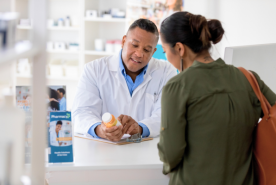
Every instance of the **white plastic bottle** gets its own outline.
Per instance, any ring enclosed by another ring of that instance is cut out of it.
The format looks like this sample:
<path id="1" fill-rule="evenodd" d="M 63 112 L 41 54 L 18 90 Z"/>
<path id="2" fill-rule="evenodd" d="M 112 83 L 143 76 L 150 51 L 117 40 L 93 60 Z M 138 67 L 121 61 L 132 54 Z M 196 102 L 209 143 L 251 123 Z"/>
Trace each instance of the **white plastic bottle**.
<path id="1" fill-rule="evenodd" d="M 115 116 L 107 112 L 108 113 L 104 113 L 102 117 L 102 120 L 105 125 L 105 126 L 109 128 L 113 126 L 118 126 L 122 124 L 115 118 Z"/>
<path id="2" fill-rule="evenodd" d="M 0 108 L 0 141 L 3 143 L 10 144 L 11 148 L 11 154 L 10 159 L 7 165 L 10 165 L 10 179 L 7 180 L 11 183 L 9 184 L 17 185 L 22 184 L 20 179 L 23 174 L 24 162 L 24 140 L 25 142 L 24 131 L 25 115 L 24 111 L 19 109 L 15 107 L 14 103 L 15 97 L 9 92 L 4 93 L 4 104 Z"/>

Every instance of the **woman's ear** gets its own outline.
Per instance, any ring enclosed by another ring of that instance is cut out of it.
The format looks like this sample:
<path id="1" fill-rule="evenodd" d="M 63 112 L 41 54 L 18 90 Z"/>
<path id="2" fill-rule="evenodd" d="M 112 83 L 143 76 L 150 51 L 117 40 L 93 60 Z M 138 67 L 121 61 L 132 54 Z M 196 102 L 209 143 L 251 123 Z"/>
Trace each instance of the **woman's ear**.
<path id="1" fill-rule="evenodd" d="M 179 56 L 182 57 L 183 57 L 185 52 L 185 48 L 183 44 L 179 42 L 176 43 L 174 48 L 177 53 L 179 53 Z"/>

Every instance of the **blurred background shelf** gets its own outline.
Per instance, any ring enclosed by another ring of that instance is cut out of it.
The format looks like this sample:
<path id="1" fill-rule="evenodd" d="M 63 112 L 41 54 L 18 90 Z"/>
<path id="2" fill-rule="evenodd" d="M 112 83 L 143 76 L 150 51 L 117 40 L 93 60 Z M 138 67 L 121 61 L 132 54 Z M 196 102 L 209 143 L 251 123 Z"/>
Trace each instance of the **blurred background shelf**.
<path id="1" fill-rule="evenodd" d="M 47 50 L 47 51 L 50 55 L 51 53 L 54 54 L 78 54 L 81 52 L 79 51 L 75 51 L 65 50 L 61 51 L 63 50 Z"/>
<path id="2" fill-rule="evenodd" d="M 22 58 L 32 57 L 37 53 L 38 49 L 39 48 L 34 47 L 31 43 L 27 42 L 19 42 L 21 43 L 17 43 L 13 48 L 5 50 L 0 50 L 0 64 L 6 63 L 7 62 L 11 62 L 19 59 Z"/>
<path id="3" fill-rule="evenodd" d="M 70 77 L 63 76 L 61 77 L 51 76 L 47 76 L 46 79 L 48 80 L 52 80 L 67 81 L 78 81 L 79 79 L 80 78 Z M 20 74 L 16 74 L 16 78 L 25 79 L 31 79 L 32 77 L 32 75 L 27 75 L 23 74 L 25 75 Z"/>
<path id="4" fill-rule="evenodd" d="M 61 27 L 55 26 L 57 27 L 52 26 L 54 27 L 48 27 L 48 30 L 52 30 L 63 31 L 78 31 L 81 29 L 78 27 L 64 27 L 66 26 Z M 24 26 L 18 25 L 17 28 L 21 30 L 30 30 L 33 28 L 30 26 Z"/>
<path id="5" fill-rule="evenodd" d="M 52 30 L 63 31 L 78 31 L 81 29 L 78 27 L 64 27 L 66 26 L 62 27 L 54 26 L 56 27 L 48 27 L 48 30 Z"/>
<path id="6" fill-rule="evenodd" d="M 25 26 L 19 25 L 18 24 L 17 29 L 25 30 L 29 30 L 33 28 L 30 26 Z"/>
<path id="7" fill-rule="evenodd" d="M 114 52 L 99 51 L 87 50 L 84 52 L 86 55 L 90 55 L 103 56 L 113 55 L 116 53 Z"/>
<path id="8" fill-rule="evenodd" d="M 85 21 L 98 22 L 119 22 L 124 23 L 128 20 L 125 18 L 100 18 L 102 17 L 94 18 L 89 18 L 85 17 L 84 19 Z"/>

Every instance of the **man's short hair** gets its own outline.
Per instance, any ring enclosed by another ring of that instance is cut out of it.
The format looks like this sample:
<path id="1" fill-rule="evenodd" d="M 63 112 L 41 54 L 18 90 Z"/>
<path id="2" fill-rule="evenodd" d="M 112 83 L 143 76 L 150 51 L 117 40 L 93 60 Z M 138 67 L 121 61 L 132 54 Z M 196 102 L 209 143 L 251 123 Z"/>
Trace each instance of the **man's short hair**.
<path id="1" fill-rule="evenodd" d="M 60 124 L 61 125 L 62 125 L 62 121 L 58 120 L 60 121 L 57 121 L 56 125 Z"/>
<path id="2" fill-rule="evenodd" d="M 63 93 L 64 96 L 66 92 L 65 91 L 63 88 L 60 88 L 56 90 L 62 93 Z"/>
<path id="3" fill-rule="evenodd" d="M 157 37 L 157 42 L 159 38 L 159 33 L 157 28 L 155 24 L 156 23 L 154 23 L 151 21 L 147 19 L 139 19 L 135 21 L 134 21 L 129 28 L 128 31 L 132 30 L 137 27 L 139 27 L 139 28 L 144 30 L 148 32 L 150 32 L 156 35 Z"/>

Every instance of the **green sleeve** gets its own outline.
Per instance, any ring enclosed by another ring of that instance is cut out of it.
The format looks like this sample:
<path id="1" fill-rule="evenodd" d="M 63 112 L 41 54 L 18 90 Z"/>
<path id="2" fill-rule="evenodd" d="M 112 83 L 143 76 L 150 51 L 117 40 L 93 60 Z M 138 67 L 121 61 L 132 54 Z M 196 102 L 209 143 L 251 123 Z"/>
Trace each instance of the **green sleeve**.
<path id="1" fill-rule="evenodd" d="M 174 168 L 178 166 L 183 159 L 185 148 L 186 147 L 185 134 L 186 121 L 185 117 L 186 109 L 186 97 L 183 93 L 183 87 L 179 84 L 172 83 L 166 85 L 163 90 L 162 94 L 161 105 L 161 123 L 160 140 L 158 145 L 160 160 L 164 163 L 163 168 L 163 173 L 166 174 L 170 173 Z"/>
<path id="2" fill-rule="evenodd" d="M 275 104 L 276 100 L 276 96 L 274 92 L 261 80 L 258 74 L 253 71 L 250 71 L 253 73 L 257 80 L 260 88 L 263 94 L 271 105 L 272 107 Z"/>

